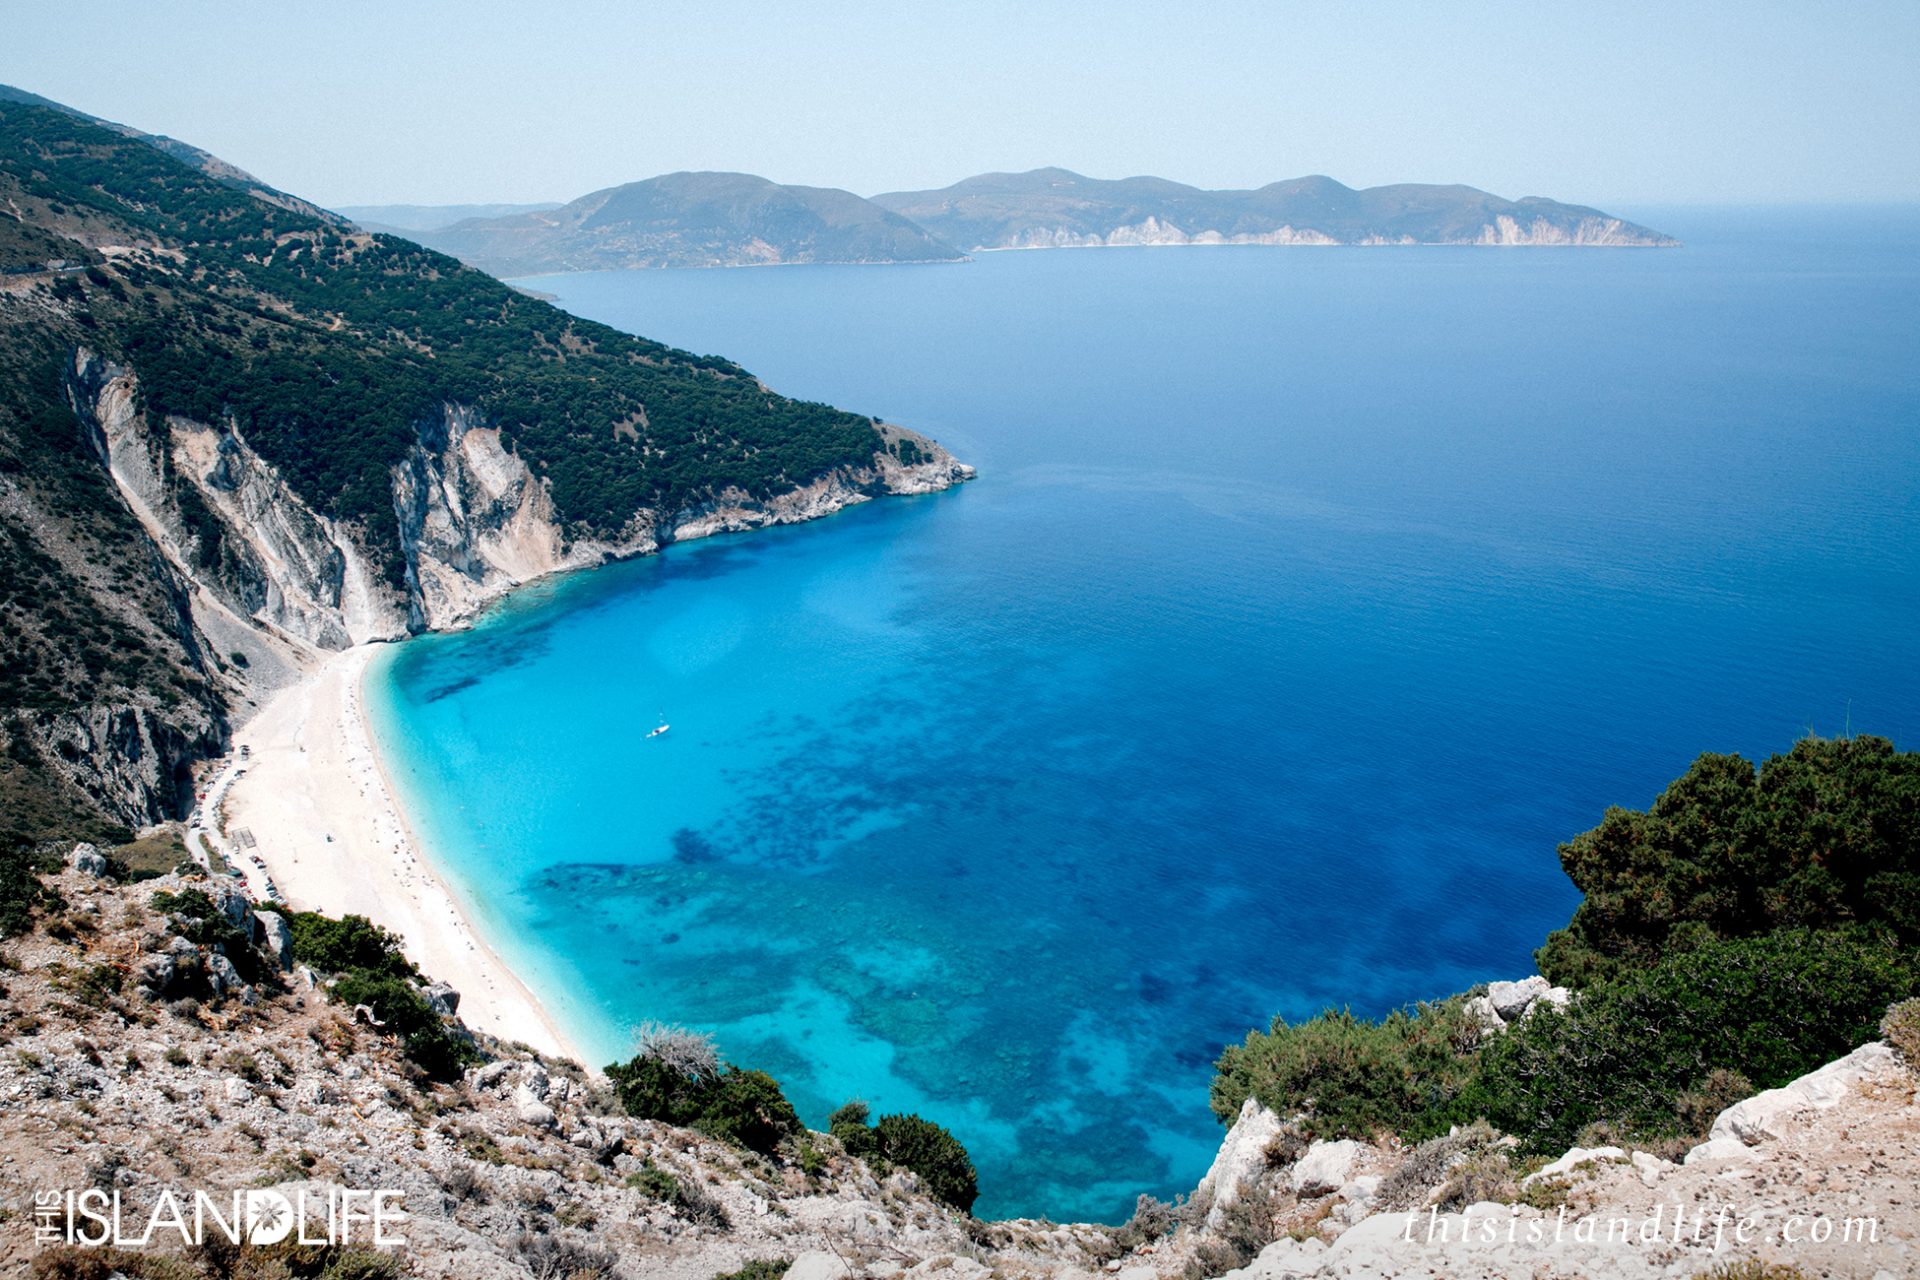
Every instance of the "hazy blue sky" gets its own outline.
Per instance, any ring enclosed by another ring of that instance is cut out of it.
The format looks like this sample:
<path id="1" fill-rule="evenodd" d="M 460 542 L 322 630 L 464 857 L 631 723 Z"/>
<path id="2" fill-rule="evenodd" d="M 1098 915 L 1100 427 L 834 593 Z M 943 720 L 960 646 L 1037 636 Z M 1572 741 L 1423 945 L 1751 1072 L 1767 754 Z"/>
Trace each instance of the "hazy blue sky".
<path id="1" fill-rule="evenodd" d="M 1147 172 L 1207 186 L 1245 186 L 1318 171 L 1358 186 L 1391 181 L 1463 181 L 1509 196 L 1540 194 L 1589 203 L 1920 199 L 1920 2 L 1612 1 L 1602 4 L 1396 2 L 1157 4 L 750 2 L 654 3 L 241 3 L 6 0 L 0 10 L 0 79 L 110 118 L 194 142 L 280 186 L 330 204 L 562 199 L 675 169 L 733 169 L 862 192 L 942 185 L 978 171 L 1058 164 L 1107 178 Z"/>

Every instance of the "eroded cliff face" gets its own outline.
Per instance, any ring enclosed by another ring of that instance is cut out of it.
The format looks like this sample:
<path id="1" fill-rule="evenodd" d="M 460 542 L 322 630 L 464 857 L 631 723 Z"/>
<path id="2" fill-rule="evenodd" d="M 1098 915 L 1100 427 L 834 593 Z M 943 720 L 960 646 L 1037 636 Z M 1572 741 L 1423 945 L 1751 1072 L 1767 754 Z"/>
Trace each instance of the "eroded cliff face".
<path id="1" fill-rule="evenodd" d="M 396 583 L 354 527 L 331 519 L 305 502 L 231 423 L 214 424 L 146 413 L 136 373 L 85 350 L 75 353 L 68 375 L 69 398 L 124 503 L 151 539 L 160 571 L 175 586 L 185 643 L 215 657 L 209 664 L 236 719 L 329 651 L 454 626 L 516 586 L 548 574 L 656 551 L 668 542 L 813 519 L 881 495 L 931 493 L 972 477 L 973 471 L 932 442 L 888 426 L 882 440 L 896 451 L 912 440 L 911 464 L 880 450 L 869 466 L 840 469 L 793 490 L 762 499 L 732 488 L 696 507 L 665 514 L 639 509 L 615 538 L 570 537 L 556 516 L 549 490 L 494 428 L 465 406 L 447 405 L 439 418 L 420 425 L 416 444 L 389 474 L 405 566 Z M 69 763 L 74 781 L 90 792 L 105 786 L 130 826 L 177 816 L 191 760 L 218 750 L 226 725 L 179 727 L 140 709 L 97 707 L 44 728 L 41 742 Z"/>
<path id="2" fill-rule="evenodd" d="M 24 726 L 32 733 L 41 757 L 82 793 L 103 798 L 116 820 L 136 829 L 176 817 L 191 799 L 192 763 L 220 749 L 226 725 L 191 713 L 170 716 L 155 708 L 114 703 L 93 705 L 74 710 L 30 715 Z"/>
<path id="3" fill-rule="evenodd" d="M 1587 217 L 1568 227 L 1543 218 L 1523 222 L 1511 216 L 1499 215 L 1491 223 L 1483 226 L 1475 243 L 1479 245 L 1633 247 L 1647 245 L 1646 236 L 1619 218 Z"/>
<path id="4" fill-rule="evenodd" d="M 1183 245 L 1332 245 L 1339 242 L 1322 232 L 1285 226 L 1267 232 L 1251 233 L 1224 233 L 1215 229 L 1204 228 L 1191 232 L 1150 215 L 1140 223 L 1118 226 L 1105 233 L 1078 232 L 1065 228 L 1029 228 L 991 248 L 1060 248 Z"/>
<path id="5" fill-rule="evenodd" d="M 1432 244 L 1506 246 L 1641 247 L 1662 242 L 1623 220 L 1604 216 L 1587 216 L 1570 225 L 1543 217 L 1524 220 L 1502 213 L 1469 233 L 1446 239 L 1422 240 L 1410 235 L 1372 235 L 1345 241 L 1320 230 L 1284 225 L 1271 231 L 1227 233 L 1212 228 L 1186 229 L 1151 215 L 1138 223 L 1117 226 L 1105 232 L 1079 231 L 1063 227 L 1029 227 L 981 249 L 1036 249 L 1137 246 L 1220 245 L 1329 245 L 1352 244 L 1367 246 Z"/>
<path id="6" fill-rule="evenodd" d="M 570 545 L 558 525 L 547 489 L 517 455 L 504 446 L 499 430 L 484 426 L 465 407 L 449 406 L 442 419 L 423 428 L 420 440 L 393 474 L 394 497 L 407 559 L 407 625 L 410 630 L 433 630 L 455 625 L 512 587 L 549 573 L 656 550 L 651 513 L 637 513 L 619 538 L 609 541 L 581 540 Z"/>

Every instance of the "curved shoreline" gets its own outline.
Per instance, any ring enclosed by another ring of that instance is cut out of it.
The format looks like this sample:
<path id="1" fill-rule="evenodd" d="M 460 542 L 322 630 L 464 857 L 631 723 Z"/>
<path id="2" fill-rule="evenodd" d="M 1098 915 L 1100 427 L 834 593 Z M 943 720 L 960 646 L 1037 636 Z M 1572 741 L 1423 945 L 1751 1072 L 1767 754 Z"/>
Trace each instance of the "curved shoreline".
<path id="1" fill-rule="evenodd" d="M 369 644 L 326 656 L 315 670 L 274 696 L 234 737 L 235 746 L 249 749 L 246 772 L 230 785 L 220 817 L 229 834 L 246 829 L 256 840 L 255 849 L 293 908 L 360 914 L 400 936 L 410 957 L 429 978 L 451 984 L 460 994 L 459 1015 L 471 1028 L 586 1064 L 578 1045 L 476 927 L 408 822 L 365 712 L 365 680 L 380 647 Z"/>

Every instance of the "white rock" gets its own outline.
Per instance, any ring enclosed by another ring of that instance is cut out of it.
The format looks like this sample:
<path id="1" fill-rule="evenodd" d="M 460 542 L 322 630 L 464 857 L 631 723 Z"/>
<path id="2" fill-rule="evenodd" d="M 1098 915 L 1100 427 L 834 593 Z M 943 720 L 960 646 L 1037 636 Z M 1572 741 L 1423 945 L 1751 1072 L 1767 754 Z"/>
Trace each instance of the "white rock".
<path id="1" fill-rule="evenodd" d="M 985 1280 L 991 1273 L 988 1267 L 970 1258 L 964 1258 L 949 1254 L 941 1254 L 923 1260 L 908 1271 L 908 1275 L 917 1276 L 936 1277 L 940 1280 Z"/>
<path id="2" fill-rule="evenodd" d="M 1356 1140 L 1344 1139 L 1333 1142 L 1317 1141 L 1311 1144 L 1290 1173 L 1290 1183 L 1296 1193 L 1305 1196 L 1322 1195 L 1348 1183 L 1354 1165 L 1365 1148 Z"/>
<path id="3" fill-rule="evenodd" d="M 1284 1237 L 1264 1247 L 1258 1256 L 1244 1268 L 1226 1273 L 1219 1280 L 1277 1280 L 1281 1277 L 1306 1275 L 1316 1271 L 1326 1250 L 1326 1243 L 1314 1237 L 1302 1242 Z"/>
<path id="4" fill-rule="evenodd" d="M 1224 1211 L 1238 1201 L 1246 1186 L 1267 1168 L 1266 1149 L 1280 1133 L 1283 1126 L 1279 1117 L 1250 1097 L 1245 1101 L 1235 1122 L 1228 1132 L 1212 1164 L 1196 1190 L 1194 1199 L 1209 1202 L 1206 1224 L 1217 1229 L 1225 1220 Z"/>
<path id="5" fill-rule="evenodd" d="M 1594 1148 L 1572 1148 L 1560 1157 L 1523 1179 L 1523 1185 L 1530 1185 L 1536 1181 L 1568 1174 L 1578 1166 L 1589 1161 L 1617 1161 L 1626 1159 L 1627 1154 L 1622 1148 L 1615 1146 L 1603 1146 Z"/>
<path id="6" fill-rule="evenodd" d="M 1511 1022 L 1522 1016 L 1530 1005 L 1551 990 L 1551 985 L 1542 977 L 1535 975 L 1516 982 L 1508 981 L 1497 981 L 1489 984 L 1487 996 L 1494 1009 L 1504 1021 Z"/>
<path id="7" fill-rule="evenodd" d="M 516 1064 L 506 1061 L 496 1061 L 475 1069 L 469 1074 L 473 1088 L 480 1089 L 490 1088 L 513 1070 Z"/>
<path id="8" fill-rule="evenodd" d="M 252 1090 L 245 1081 L 237 1077 L 230 1077 L 224 1083 L 224 1093 L 228 1102 L 236 1104 L 244 1104 L 252 1100 L 253 1094 Z"/>
<path id="9" fill-rule="evenodd" d="M 265 950 L 274 957 L 279 968 L 284 972 L 291 972 L 293 967 L 293 951 L 290 927 L 279 913 L 262 910 L 254 912 L 254 917 L 260 929 Z"/>
<path id="10" fill-rule="evenodd" d="M 1466 1010 L 1483 1031 L 1494 1032 L 1504 1030 L 1506 1025 L 1489 998 L 1483 995 L 1474 997 L 1468 1000 L 1465 1006 Z"/>
<path id="11" fill-rule="evenodd" d="M 217 888 L 212 895 L 213 901 L 234 927 L 241 929 L 246 936 L 251 937 L 251 925 L 252 907 L 245 895 L 231 888 Z"/>
<path id="12" fill-rule="evenodd" d="M 528 1062 L 524 1066 L 519 1087 L 539 1099 L 546 1099 L 551 1087 L 550 1080 L 544 1068 L 538 1062 Z"/>
<path id="13" fill-rule="evenodd" d="M 244 980 L 232 963 L 225 955 L 213 951 L 206 958 L 206 969 L 210 985 L 216 997 L 224 996 L 230 992 L 237 993 L 245 986 Z"/>
<path id="14" fill-rule="evenodd" d="M 535 1091 L 529 1082 L 524 1081 L 514 1089 L 513 1100 L 517 1115 L 525 1122 L 542 1127 L 551 1127 L 556 1119 L 556 1112 L 542 1100 L 543 1093 Z M 544 1074 L 540 1083 L 545 1083 Z"/>
<path id="15" fill-rule="evenodd" d="M 787 1280 L 845 1280 L 853 1274 L 847 1263 L 833 1253 L 818 1250 L 803 1252 L 796 1256 L 786 1272 Z"/>
<path id="16" fill-rule="evenodd" d="M 1672 1162 L 1654 1156 L 1649 1153 L 1637 1151 L 1631 1154 L 1632 1163 L 1639 1172 L 1643 1185 L 1652 1187 L 1667 1173 L 1679 1167 Z"/>
<path id="17" fill-rule="evenodd" d="M 1712 1139 L 1691 1149 L 1684 1158 L 1683 1164 L 1690 1166 L 1713 1160 L 1751 1160 L 1759 1158 L 1755 1151 L 1737 1138 L 1724 1137 Z"/>
<path id="18" fill-rule="evenodd" d="M 1716 1119 L 1709 1133 L 1712 1139 L 1734 1139 L 1750 1145 L 1781 1137 L 1786 1119 L 1807 1109 L 1824 1110 L 1838 1105 L 1859 1082 L 1885 1070 L 1898 1068 L 1897 1058 L 1888 1045 L 1874 1041 L 1782 1087 L 1761 1092 L 1726 1109 Z"/>
<path id="19" fill-rule="evenodd" d="M 85 842 L 75 844 L 69 856 L 69 863 L 72 868 L 84 874 L 98 878 L 106 876 L 108 869 L 107 859 L 100 853 L 95 845 Z"/>
<path id="20" fill-rule="evenodd" d="M 1343 1200 L 1362 1203 L 1370 1203 L 1375 1197 L 1382 1182 L 1382 1177 L 1375 1175 L 1366 1175 L 1355 1178 L 1340 1189 L 1339 1194 Z"/>

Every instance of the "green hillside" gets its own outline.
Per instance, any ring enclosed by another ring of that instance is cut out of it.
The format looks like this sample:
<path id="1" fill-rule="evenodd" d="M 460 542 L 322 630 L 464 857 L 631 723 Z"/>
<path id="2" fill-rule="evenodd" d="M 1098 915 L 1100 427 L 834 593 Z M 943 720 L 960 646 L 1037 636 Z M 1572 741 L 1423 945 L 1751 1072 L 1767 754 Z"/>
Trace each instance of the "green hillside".
<path id="1" fill-rule="evenodd" d="M 650 511 L 664 527 L 729 487 L 763 499 L 840 468 L 870 465 L 883 442 L 874 419 L 776 395 L 733 362 L 675 350 L 573 317 L 413 242 L 368 233 L 194 149 L 15 94 L 0 93 L 0 610 L 9 620 L 0 641 L 0 828 L 47 832 L 101 811 L 72 781 L 115 733 L 165 745 L 169 769 L 217 747 L 225 732 L 221 655 L 202 652 L 180 583 L 124 505 L 75 409 L 75 362 L 83 351 L 132 370 L 150 423 L 169 415 L 234 427 L 308 506 L 338 522 L 397 592 L 410 572 L 394 503 L 393 468 L 443 424 L 447 405 L 472 407 L 544 482 L 564 537 L 613 539 Z M 173 496 L 207 567 L 219 562 L 221 527 L 183 484 Z"/>

